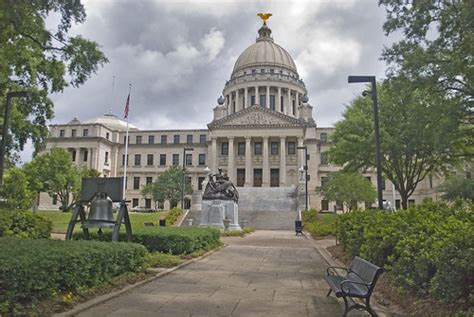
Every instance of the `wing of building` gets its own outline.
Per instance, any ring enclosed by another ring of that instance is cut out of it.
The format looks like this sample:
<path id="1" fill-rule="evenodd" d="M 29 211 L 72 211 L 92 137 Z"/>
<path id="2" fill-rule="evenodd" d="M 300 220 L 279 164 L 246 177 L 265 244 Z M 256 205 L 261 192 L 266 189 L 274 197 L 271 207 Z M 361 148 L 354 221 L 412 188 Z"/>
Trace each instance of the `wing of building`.
<path id="1" fill-rule="evenodd" d="M 329 164 L 326 152 L 329 148 L 328 137 L 334 128 L 317 127 L 313 115 L 313 108 L 309 103 L 306 86 L 299 76 L 294 60 L 286 50 L 274 42 L 270 29 L 265 23 L 258 31 L 256 42 L 244 50 L 237 60 L 215 108 L 213 120 L 207 125 L 208 129 L 196 130 L 141 130 L 131 125 L 129 136 L 129 160 L 125 159 L 125 136 L 126 122 L 110 114 L 92 120 L 81 122 L 77 118 L 66 124 L 51 125 L 51 137 L 47 140 L 46 150 L 57 147 L 64 148 L 71 152 L 72 160 L 78 165 L 96 169 L 105 177 L 123 176 L 124 165 L 128 164 L 126 198 L 132 200 L 132 207 L 152 208 L 152 200 L 141 197 L 140 191 L 146 184 L 154 181 L 159 174 L 173 165 L 181 165 L 184 160 L 194 193 L 186 198 L 185 207 L 189 208 L 200 196 L 207 166 L 214 174 L 219 169 L 224 170 L 237 187 L 265 188 L 270 187 L 299 188 L 302 182 L 304 161 L 304 151 L 297 148 L 306 146 L 308 157 L 308 186 L 310 207 L 320 210 L 333 210 L 337 203 L 322 200 L 315 189 L 333 172 L 339 170 L 339 166 Z M 432 184 L 428 182 L 412 196 L 413 202 L 420 201 L 425 197 L 434 195 Z M 398 195 L 394 196 L 391 183 L 387 180 L 384 197 L 398 205 L 400 201 Z M 40 208 L 56 208 L 51 198 L 41 195 Z M 183 157 L 183 146 L 194 148 Z M 376 181 L 375 175 L 367 175 L 375 185 Z M 169 202 L 163 202 L 161 208 L 169 208 Z"/>

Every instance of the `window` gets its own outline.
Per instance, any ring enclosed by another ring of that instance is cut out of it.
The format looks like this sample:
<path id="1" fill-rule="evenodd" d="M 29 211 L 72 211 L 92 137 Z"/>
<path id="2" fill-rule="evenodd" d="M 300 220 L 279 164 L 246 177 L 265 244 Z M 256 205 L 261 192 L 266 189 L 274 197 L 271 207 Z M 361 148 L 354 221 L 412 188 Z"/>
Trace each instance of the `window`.
<path id="1" fill-rule="evenodd" d="M 223 156 L 227 156 L 228 154 L 228 142 L 224 142 L 222 143 L 221 144 L 221 155 Z"/>
<path id="2" fill-rule="evenodd" d="M 235 101 L 233 101 L 232 106 L 232 112 L 235 113 L 236 111 L 236 105 Z"/>
<path id="3" fill-rule="evenodd" d="M 366 178 L 371 184 L 372 180 L 371 182 L 371 177 L 370 176 L 366 176 Z"/>
<path id="4" fill-rule="evenodd" d="M 136 190 L 140 188 L 140 177 L 134 177 L 133 180 L 133 189 Z"/>
<path id="5" fill-rule="evenodd" d="M 124 146 L 127 142 L 127 138 L 128 137 L 124 136 L 124 142 L 123 140 Z M 128 138 L 128 144 L 130 144 L 130 135 Z"/>
<path id="6" fill-rule="evenodd" d="M 255 142 L 254 145 L 254 155 L 262 155 L 262 143 L 260 142 Z"/>
<path id="7" fill-rule="evenodd" d="M 76 152 L 74 149 L 71 154 L 72 154 L 72 161 L 75 162 L 76 160 Z"/>
<path id="8" fill-rule="evenodd" d="M 88 151 L 86 151 L 88 150 L 84 151 L 83 156 L 83 161 L 86 162 L 87 162 L 88 158 Z"/>
<path id="9" fill-rule="evenodd" d="M 262 74 L 265 73 L 265 69 L 261 69 L 261 72 Z"/>
<path id="10" fill-rule="evenodd" d="M 415 205 L 415 200 L 413 199 L 409 199 L 408 202 L 408 207 L 416 206 Z"/>
<path id="11" fill-rule="evenodd" d="M 200 135 L 200 144 L 205 144 L 207 143 L 207 139 L 205 134 L 201 134 L 203 135 Z"/>
<path id="12" fill-rule="evenodd" d="M 270 109 L 274 111 L 275 109 L 275 95 L 270 95 Z"/>
<path id="13" fill-rule="evenodd" d="M 173 142 L 175 144 L 179 144 L 180 142 L 180 135 L 174 135 Z"/>
<path id="14" fill-rule="evenodd" d="M 160 154 L 160 166 L 165 166 L 166 164 L 166 154 Z"/>
<path id="15" fill-rule="evenodd" d="M 296 153 L 296 146 L 295 142 L 288 142 L 288 155 L 295 155 Z"/>
<path id="16" fill-rule="evenodd" d="M 285 97 L 281 96 L 280 105 L 280 111 L 283 112 L 284 112 L 284 98 Z"/>
<path id="17" fill-rule="evenodd" d="M 162 135 L 161 138 L 161 144 L 166 144 L 167 142 L 167 136 L 166 135 Z"/>
<path id="18" fill-rule="evenodd" d="M 65 131 L 66 130 L 62 129 L 58 132 L 60 132 L 59 135 L 59 137 L 64 137 L 65 135 Z"/>
<path id="19" fill-rule="evenodd" d="M 385 190 L 386 188 L 386 180 L 382 179 L 382 190 Z"/>
<path id="20" fill-rule="evenodd" d="M 154 155 L 152 154 L 148 154 L 147 157 L 147 165 L 150 166 L 154 164 Z"/>
<path id="21" fill-rule="evenodd" d="M 175 166 L 179 165 L 179 154 L 173 154 L 172 159 L 172 165 Z"/>
<path id="22" fill-rule="evenodd" d="M 256 97 L 257 96 L 253 95 L 251 97 L 251 105 L 255 105 L 256 101 Z"/>
<path id="23" fill-rule="evenodd" d="M 55 194 L 52 198 L 52 203 L 53 205 L 57 205 L 58 196 L 56 195 Z"/>
<path id="24" fill-rule="evenodd" d="M 192 178 L 190 177 L 186 177 L 186 184 L 192 185 Z"/>
<path id="25" fill-rule="evenodd" d="M 106 164 L 108 164 L 109 156 L 109 152 L 106 151 L 105 154 L 105 160 L 104 164 L 108 165 Z"/>
<path id="26" fill-rule="evenodd" d="M 329 201 L 327 200 L 321 200 L 321 210 L 323 210 L 328 211 L 329 209 Z"/>
<path id="27" fill-rule="evenodd" d="M 192 164 L 192 154 L 186 154 L 185 161 L 185 165 L 187 166 L 191 166 Z"/>
<path id="28" fill-rule="evenodd" d="M 187 135 L 187 144 L 192 144 L 193 142 L 193 135 Z"/>
<path id="29" fill-rule="evenodd" d="M 329 180 L 329 178 L 327 177 L 321 177 L 321 187 L 326 186 L 326 185 Z"/>
<path id="30" fill-rule="evenodd" d="M 293 100 L 292 103 L 292 114 L 295 115 L 296 115 L 296 109 L 295 100 Z"/>
<path id="31" fill-rule="evenodd" d="M 202 190 L 203 186 L 203 183 L 205 179 L 205 177 L 198 177 L 198 190 Z"/>
<path id="32" fill-rule="evenodd" d="M 132 201 L 132 207 L 138 207 L 139 203 L 139 199 L 137 198 L 133 198 Z"/>
<path id="33" fill-rule="evenodd" d="M 145 201 L 145 208 L 150 209 L 151 209 L 151 200 L 150 198 L 146 198 Z"/>
<path id="34" fill-rule="evenodd" d="M 397 210 L 401 209 L 401 203 L 400 199 L 396 199 L 395 202 L 395 207 Z"/>
<path id="35" fill-rule="evenodd" d="M 89 130 L 88 129 L 84 129 L 83 132 L 83 136 L 86 137 L 89 135 Z"/>
<path id="36" fill-rule="evenodd" d="M 122 157 L 122 166 L 126 165 L 125 164 L 125 154 L 123 154 Z M 128 155 L 127 157 L 127 167 L 128 165 Z"/>
<path id="37" fill-rule="evenodd" d="M 153 178 L 151 177 L 146 177 L 146 185 L 148 185 L 152 183 L 153 182 Z"/>
<path id="38" fill-rule="evenodd" d="M 142 136 L 136 136 L 136 144 L 141 144 L 142 142 Z"/>
<path id="39" fill-rule="evenodd" d="M 271 142 L 271 155 L 278 155 L 279 153 L 279 149 L 278 142 Z"/>
<path id="40" fill-rule="evenodd" d="M 321 133 L 320 136 L 320 141 L 322 144 L 327 143 L 327 133 Z"/>
<path id="41" fill-rule="evenodd" d="M 155 140 L 155 139 L 154 135 L 149 135 L 148 138 L 148 144 L 154 144 Z"/>
<path id="42" fill-rule="evenodd" d="M 134 159 L 134 165 L 136 166 L 140 166 L 141 164 L 141 154 L 135 154 Z"/>
<path id="43" fill-rule="evenodd" d="M 108 141 L 110 137 L 110 133 L 108 131 L 106 134 L 106 138 Z"/>
<path id="44" fill-rule="evenodd" d="M 274 73 L 274 69 L 270 69 L 270 73 L 273 74 Z"/>
<path id="45" fill-rule="evenodd" d="M 266 107 L 266 95 L 260 95 L 260 106 L 265 107 Z"/>
<path id="46" fill-rule="evenodd" d="M 77 133 L 76 135 L 77 130 L 76 129 L 72 129 L 71 132 L 71 137 L 76 137 Z"/>
<path id="47" fill-rule="evenodd" d="M 206 158 L 205 154 L 199 154 L 199 161 L 198 163 L 200 166 L 204 166 L 205 164 L 205 158 Z"/>
<path id="48" fill-rule="evenodd" d="M 321 155 L 320 157 L 321 161 L 320 164 L 323 165 L 327 165 L 328 163 L 328 156 L 327 152 L 323 152 L 319 155 Z"/>
<path id="49" fill-rule="evenodd" d="M 238 142 L 238 155 L 245 155 L 245 142 Z"/>
<path id="50" fill-rule="evenodd" d="M 253 69 L 252 72 L 252 74 L 256 74 L 256 69 Z"/>

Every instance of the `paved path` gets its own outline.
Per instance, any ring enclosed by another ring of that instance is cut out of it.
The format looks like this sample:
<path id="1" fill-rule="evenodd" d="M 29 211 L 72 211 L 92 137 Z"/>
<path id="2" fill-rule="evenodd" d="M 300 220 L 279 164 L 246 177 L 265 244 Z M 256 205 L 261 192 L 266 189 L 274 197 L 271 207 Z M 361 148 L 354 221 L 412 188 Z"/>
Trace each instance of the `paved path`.
<path id="1" fill-rule="evenodd" d="M 224 240 L 228 246 L 203 259 L 182 268 L 81 313 L 79 316 L 264 316 L 268 317 L 285 316 L 342 316 L 343 304 L 333 297 L 326 297 L 328 288 L 323 279 L 327 265 L 310 240 L 300 236 L 296 237 L 292 231 L 258 231 L 245 238 L 228 238 Z"/>

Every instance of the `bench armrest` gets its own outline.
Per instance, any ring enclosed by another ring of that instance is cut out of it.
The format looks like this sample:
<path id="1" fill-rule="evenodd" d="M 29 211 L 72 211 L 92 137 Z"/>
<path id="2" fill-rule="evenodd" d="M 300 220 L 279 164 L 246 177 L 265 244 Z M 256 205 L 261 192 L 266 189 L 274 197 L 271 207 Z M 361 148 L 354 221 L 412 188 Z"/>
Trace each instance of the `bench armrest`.
<path id="1" fill-rule="evenodd" d="M 344 293 L 348 294 L 350 293 L 350 289 L 348 285 L 346 284 L 355 284 L 364 286 L 367 288 L 367 292 L 369 291 L 371 283 L 358 282 L 349 280 L 343 280 L 340 285 L 341 287 L 341 291 Z M 344 289 L 344 286 L 347 285 L 347 290 Z"/>
<path id="2" fill-rule="evenodd" d="M 337 274 L 336 271 L 338 269 L 346 271 L 348 274 L 350 271 L 351 270 L 345 267 L 337 267 L 333 266 L 335 267 L 328 267 L 327 270 L 327 275 L 335 275 Z"/>

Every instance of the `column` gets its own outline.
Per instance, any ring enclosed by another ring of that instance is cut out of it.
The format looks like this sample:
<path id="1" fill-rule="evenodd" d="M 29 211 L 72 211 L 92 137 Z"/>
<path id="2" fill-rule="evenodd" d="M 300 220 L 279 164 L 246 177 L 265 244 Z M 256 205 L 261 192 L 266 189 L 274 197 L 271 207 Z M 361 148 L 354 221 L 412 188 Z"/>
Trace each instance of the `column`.
<path id="1" fill-rule="evenodd" d="M 234 137 L 229 137 L 228 140 L 228 162 L 227 173 L 230 180 L 236 185 L 237 181 L 235 175 L 235 169 L 234 162 L 235 158 L 234 153 Z"/>
<path id="2" fill-rule="evenodd" d="M 296 90 L 295 92 L 296 106 L 296 117 L 299 118 L 299 94 Z"/>
<path id="3" fill-rule="evenodd" d="M 266 108 L 270 108 L 270 86 L 266 86 Z"/>
<path id="4" fill-rule="evenodd" d="M 245 151 L 245 187 L 252 187 L 252 177 L 253 173 L 252 166 L 252 162 L 251 141 L 251 137 L 246 137 L 245 140 L 246 144 Z"/>
<path id="5" fill-rule="evenodd" d="M 285 137 L 280 137 L 280 187 L 285 187 L 286 185 L 286 142 Z"/>
<path id="6" fill-rule="evenodd" d="M 212 137 L 211 139 L 212 141 L 211 145 L 210 158 L 210 165 L 211 173 L 215 174 L 216 172 L 217 174 L 218 164 L 218 156 L 217 143 L 217 139 L 216 137 Z"/>
<path id="7" fill-rule="evenodd" d="M 262 154 L 263 158 L 262 179 L 262 187 L 269 187 L 270 185 L 270 179 L 269 158 L 269 141 L 268 137 L 263 137 L 263 149 Z"/>
<path id="8" fill-rule="evenodd" d="M 248 95 L 248 87 L 245 87 L 244 92 L 244 96 L 243 109 L 247 108 L 249 106 Z"/>
<path id="9" fill-rule="evenodd" d="M 276 105 L 277 109 L 276 110 L 280 112 L 284 112 L 282 111 L 281 110 L 281 87 L 276 88 L 278 89 L 277 98 Z"/>
<path id="10" fill-rule="evenodd" d="M 236 110 L 236 112 L 240 111 L 241 109 L 239 105 L 239 89 L 237 89 L 235 93 Z"/>
<path id="11" fill-rule="evenodd" d="M 304 166 L 305 162 L 304 157 L 304 150 L 298 150 L 297 148 L 298 164 L 298 169 L 302 167 L 300 166 Z M 298 137 L 297 141 L 297 145 L 298 147 L 302 147 L 303 145 L 303 139 L 302 137 Z"/>
<path id="12" fill-rule="evenodd" d="M 257 86 L 255 86 L 255 104 L 259 104 L 260 103 L 259 98 L 258 89 L 260 88 Z"/>
<path id="13" fill-rule="evenodd" d="M 291 94 L 291 90 L 292 89 L 288 88 L 288 104 L 286 110 L 287 110 L 287 114 L 289 115 L 293 115 L 292 110 Z"/>

